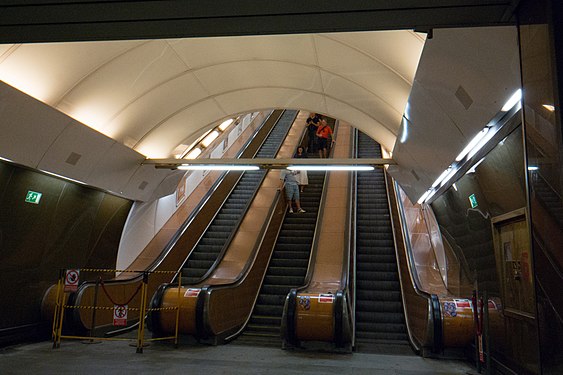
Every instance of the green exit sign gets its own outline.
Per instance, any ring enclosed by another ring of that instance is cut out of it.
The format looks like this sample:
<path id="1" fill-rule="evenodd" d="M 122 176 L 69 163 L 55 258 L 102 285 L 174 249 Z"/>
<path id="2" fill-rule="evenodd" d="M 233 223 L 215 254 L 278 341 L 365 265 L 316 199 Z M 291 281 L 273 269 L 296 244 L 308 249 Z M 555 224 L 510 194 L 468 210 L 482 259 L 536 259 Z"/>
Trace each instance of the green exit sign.
<path id="1" fill-rule="evenodd" d="M 475 196 L 475 194 L 471 194 L 468 198 L 470 202 L 472 208 L 474 208 L 478 206 L 478 204 L 477 200 Z"/>
<path id="2" fill-rule="evenodd" d="M 40 200 L 42 196 L 42 193 L 32 191 L 28 191 L 25 199 L 25 202 L 29 203 L 38 204 L 39 204 Z"/>

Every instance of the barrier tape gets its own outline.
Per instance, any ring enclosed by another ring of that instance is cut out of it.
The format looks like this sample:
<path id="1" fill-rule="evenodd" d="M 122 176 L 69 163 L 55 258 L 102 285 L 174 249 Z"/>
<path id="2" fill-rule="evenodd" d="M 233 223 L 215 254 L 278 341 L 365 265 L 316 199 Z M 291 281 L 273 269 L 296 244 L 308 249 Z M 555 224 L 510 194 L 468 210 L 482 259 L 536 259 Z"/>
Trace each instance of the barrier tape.
<path id="1" fill-rule="evenodd" d="M 84 306 L 66 305 L 61 306 L 64 308 L 74 309 L 99 310 L 114 310 L 114 307 L 92 306 Z M 176 310 L 179 308 L 177 307 L 163 307 L 159 308 L 146 308 L 145 311 L 159 311 L 172 310 Z M 140 309 L 141 308 L 129 307 L 128 306 L 128 310 L 133 311 L 139 311 Z"/>
<path id="2" fill-rule="evenodd" d="M 100 278 L 98 279 L 102 287 L 102 289 L 110 301 L 111 302 L 115 305 L 128 305 L 133 299 L 137 294 L 141 288 L 143 284 L 141 283 L 140 282 L 136 290 L 133 294 L 127 301 L 127 302 L 121 304 L 114 301 L 110 295 L 109 294 L 105 287 L 105 285 L 102 279 Z"/>
<path id="3" fill-rule="evenodd" d="M 144 273 L 159 274 L 157 273 L 164 274 L 174 274 L 178 272 L 176 271 L 143 271 L 127 270 L 107 269 L 99 269 L 81 268 L 80 271 L 83 272 L 112 272 L 133 273 Z"/>

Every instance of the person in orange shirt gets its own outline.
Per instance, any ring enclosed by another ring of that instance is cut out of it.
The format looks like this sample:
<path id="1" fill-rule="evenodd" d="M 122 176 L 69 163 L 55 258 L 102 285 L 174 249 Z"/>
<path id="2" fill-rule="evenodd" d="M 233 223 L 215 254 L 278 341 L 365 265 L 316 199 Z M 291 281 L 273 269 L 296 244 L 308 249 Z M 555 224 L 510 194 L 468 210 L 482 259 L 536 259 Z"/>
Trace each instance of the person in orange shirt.
<path id="1" fill-rule="evenodd" d="M 335 142 L 333 138 L 333 132 L 331 128 L 327 124 L 326 120 L 322 119 L 318 128 L 316 132 L 318 139 L 319 154 L 320 158 L 328 158 L 328 149 L 329 139 L 330 137 L 331 143 Z"/>

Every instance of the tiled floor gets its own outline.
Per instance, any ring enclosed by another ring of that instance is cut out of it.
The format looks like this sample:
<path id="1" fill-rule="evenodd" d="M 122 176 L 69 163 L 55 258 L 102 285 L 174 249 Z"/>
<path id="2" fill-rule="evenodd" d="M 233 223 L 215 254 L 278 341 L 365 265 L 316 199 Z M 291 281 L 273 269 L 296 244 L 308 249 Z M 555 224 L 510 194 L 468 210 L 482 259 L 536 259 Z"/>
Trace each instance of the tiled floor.
<path id="1" fill-rule="evenodd" d="M 238 345 L 208 346 L 193 344 L 182 344 L 176 349 L 168 343 L 151 343 L 142 354 L 137 354 L 135 348 L 123 341 L 86 344 L 79 341 L 65 340 L 59 349 L 53 350 L 50 342 L 37 343 L 0 349 L 0 374 L 170 374 L 193 374 L 204 375 L 227 374 L 281 374 L 285 375 L 298 374 L 359 374 L 416 375 L 477 374 L 466 362 L 459 361 L 427 359 L 416 356 L 382 355 L 360 353 L 346 354 L 306 351 L 288 351 L 279 349 Z"/>

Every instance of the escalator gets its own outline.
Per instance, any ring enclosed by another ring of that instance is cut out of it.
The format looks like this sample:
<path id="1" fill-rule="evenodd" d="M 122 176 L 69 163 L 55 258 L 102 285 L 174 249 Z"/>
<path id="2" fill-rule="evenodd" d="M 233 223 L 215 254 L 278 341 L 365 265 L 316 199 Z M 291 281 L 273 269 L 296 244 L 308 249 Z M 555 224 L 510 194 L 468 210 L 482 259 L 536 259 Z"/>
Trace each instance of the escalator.
<path id="1" fill-rule="evenodd" d="M 148 285 L 148 294 L 152 295 L 162 284 L 171 282 L 170 270 L 178 270 L 186 263 L 186 259 L 195 261 L 191 266 L 199 269 L 194 272 L 183 269 L 187 276 L 181 280 L 184 284 L 200 278 L 216 262 L 218 254 L 216 245 L 216 240 L 226 243 L 232 234 L 223 234 L 220 228 L 230 224 L 232 233 L 236 231 L 241 214 L 233 215 L 233 207 L 240 206 L 244 208 L 247 204 L 241 204 L 239 192 L 247 189 L 248 182 L 259 183 L 251 173 L 241 176 L 240 172 L 228 172 L 216 179 L 211 188 L 201 201 L 176 229 L 176 233 L 166 241 L 158 240 L 152 248 L 148 247 L 150 255 L 164 243 L 164 245 L 151 262 L 147 265 L 148 257 L 141 255 L 133 264 L 134 270 L 165 271 L 152 273 Z M 275 154 L 293 121 L 297 111 L 289 111 L 275 110 L 260 126 L 242 148 L 236 157 L 251 158 L 257 155 L 270 155 Z M 98 306 L 107 306 L 111 302 L 106 294 L 127 296 L 134 295 L 129 304 L 137 307 L 140 303 L 140 294 L 135 294 L 143 278 L 139 272 L 125 272 L 115 278 L 104 280 L 106 293 L 99 293 L 97 300 Z M 72 332 L 87 332 L 92 327 L 90 310 L 85 309 L 73 309 L 71 313 L 65 314 L 65 320 Z M 79 290 L 71 295 L 70 304 L 89 304 L 96 294 L 97 284 L 93 279 L 80 284 Z M 55 302 L 56 288 L 52 287 L 45 294 L 42 304 L 42 314 L 45 320 L 52 321 Z M 101 310 L 96 317 L 96 327 L 109 326 L 113 321 L 111 311 Z M 222 206 L 227 217 L 237 218 L 237 222 L 217 221 L 213 222 Z M 199 241 L 212 226 L 213 234 L 208 234 L 203 242 Z M 137 317 L 134 310 L 129 317 L 133 323 Z M 198 241 L 202 245 L 195 251 Z M 225 202 L 232 193 L 229 203 Z M 195 255 L 189 257 L 191 252 Z"/>
<path id="2" fill-rule="evenodd" d="M 266 172 L 262 170 L 245 172 L 213 220 L 182 268 L 182 285 L 194 284 L 203 279 L 208 272 L 216 262 L 225 246 L 232 237 L 260 184 Z M 286 111 L 282 115 L 255 156 L 259 158 L 274 158 L 295 118 L 297 111 Z"/>
<path id="3" fill-rule="evenodd" d="M 243 333 L 235 342 L 240 343 L 258 343 L 262 345 L 281 346 L 280 329 L 284 303 L 287 295 L 291 289 L 303 285 L 309 263 L 310 254 L 326 172 L 308 172 L 309 184 L 301 195 L 301 206 L 307 213 L 286 214 L 258 297 L 250 319 Z"/>
<path id="4" fill-rule="evenodd" d="M 390 353 L 413 353 L 410 349 L 402 304 L 401 289 L 397 267 L 393 233 L 390 217 L 384 171 L 378 168 L 370 172 L 357 173 L 356 242 L 357 265 L 356 282 L 356 346 L 359 351 L 372 351 Z M 362 132 L 358 132 L 357 158 L 381 158 L 381 146 Z"/>

